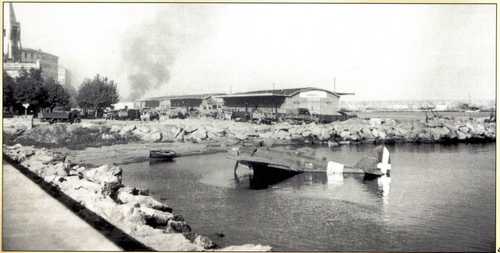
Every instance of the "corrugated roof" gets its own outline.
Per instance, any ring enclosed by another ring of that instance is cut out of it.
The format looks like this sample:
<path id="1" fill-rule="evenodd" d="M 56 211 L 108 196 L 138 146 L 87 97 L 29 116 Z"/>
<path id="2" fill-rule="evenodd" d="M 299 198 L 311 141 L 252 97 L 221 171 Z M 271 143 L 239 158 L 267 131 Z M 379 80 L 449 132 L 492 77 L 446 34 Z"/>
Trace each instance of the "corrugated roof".
<path id="1" fill-rule="evenodd" d="M 347 93 L 333 92 L 325 89 L 310 87 L 305 87 L 301 88 L 294 88 L 284 89 L 264 90 L 260 90 L 254 91 L 244 92 L 229 94 L 223 97 L 228 97 L 235 96 L 242 97 L 246 95 L 258 96 L 260 94 L 266 94 L 266 96 L 272 95 L 279 96 L 293 96 L 301 92 L 316 90 L 327 92 L 331 94 L 336 96 L 347 95 L 354 95 L 354 93 Z"/>
<path id="2" fill-rule="evenodd" d="M 158 97 L 146 98 L 140 99 L 136 101 L 153 101 L 151 100 L 160 101 L 166 100 L 181 99 L 204 99 L 213 96 L 218 96 L 225 95 L 225 93 L 208 93 L 204 94 L 200 94 L 182 95 L 175 95 Z"/>
<path id="3" fill-rule="evenodd" d="M 247 97 L 270 96 L 284 96 L 288 97 L 296 95 L 301 92 L 317 90 L 326 92 L 336 96 L 347 95 L 354 95 L 354 93 L 349 93 L 333 92 L 325 89 L 310 87 L 304 87 L 302 88 L 276 89 L 272 90 L 259 90 L 246 92 L 232 93 L 234 94 L 218 93 L 195 94 L 189 95 L 177 95 L 157 97 L 139 99 L 138 101 L 158 101 L 178 99 L 204 99 L 208 97 L 222 97 L 220 98 L 229 97 Z"/>

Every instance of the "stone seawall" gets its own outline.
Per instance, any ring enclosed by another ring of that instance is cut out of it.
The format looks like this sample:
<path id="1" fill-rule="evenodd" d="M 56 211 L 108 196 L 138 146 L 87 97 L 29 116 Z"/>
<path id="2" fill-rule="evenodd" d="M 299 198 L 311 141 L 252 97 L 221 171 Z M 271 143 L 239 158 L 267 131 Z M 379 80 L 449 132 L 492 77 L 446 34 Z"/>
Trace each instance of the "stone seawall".
<path id="1" fill-rule="evenodd" d="M 137 241 L 141 246 L 142 250 L 147 249 L 162 251 L 194 251 L 217 250 L 217 246 L 207 237 L 193 232 L 182 216 L 175 214 L 167 203 L 158 201 L 150 196 L 147 190 L 123 186 L 121 178 L 122 172 L 119 167 L 105 165 L 93 168 L 88 168 L 77 164 L 73 164 L 61 153 L 16 144 L 12 146 L 4 146 L 3 152 L 9 161 L 29 171 L 41 179 L 63 195 L 67 196 L 90 212 L 95 214 Z M 248 244 L 237 246 L 231 246 L 219 250 L 267 251 L 272 249 L 268 246 Z"/>
<path id="2" fill-rule="evenodd" d="M 437 119 L 427 122 L 419 120 L 401 121 L 390 119 L 373 119 L 351 119 L 346 121 L 327 124 L 313 124 L 293 125 L 285 123 L 280 123 L 272 125 L 260 125 L 230 121 L 206 119 L 167 120 L 158 122 L 119 121 L 90 121 L 78 124 L 66 124 L 40 125 L 30 129 L 21 129 L 14 124 L 10 124 L 8 120 L 4 121 L 4 135 L 13 143 L 20 143 L 29 145 L 58 146 L 72 146 L 79 147 L 106 145 L 133 142 L 159 143 L 164 142 L 221 143 L 235 144 L 239 142 L 254 141 L 287 144 L 296 142 L 301 143 L 328 143 L 332 145 L 345 144 L 406 142 L 417 143 L 462 142 L 493 142 L 496 138 L 496 122 L 488 122 L 487 118 L 464 119 Z"/>

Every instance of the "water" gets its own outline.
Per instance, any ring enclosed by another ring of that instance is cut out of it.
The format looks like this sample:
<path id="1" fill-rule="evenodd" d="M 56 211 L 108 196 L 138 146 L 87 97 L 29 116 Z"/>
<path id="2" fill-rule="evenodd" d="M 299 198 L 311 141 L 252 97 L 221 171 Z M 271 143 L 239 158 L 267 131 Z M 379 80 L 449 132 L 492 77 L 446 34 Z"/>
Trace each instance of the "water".
<path id="1" fill-rule="evenodd" d="M 376 111 L 372 112 L 358 112 L 357 115 L 360 118 L 387 118 L 399 120 L 425 120 L 426 112 L 422 111 L 403 112 L 393 111 L 386 111 L 388 112 L 380 111 Z M 490 117 L 491 112 L 442 112 L 440 111 L 436 113 L 442 117 L 457 118 L 469 118 L 486 117 Z"/>
<path id="2" fill-rule="evenodd" d="M 402 144 L 388 147 L 391 153 L 392 166 L 391 177 L 365 181 L 362 176 L 349 175 L 329 177 L 324 174 L 303 174 L 295 176 L 263 190 L 251 190 L 245 177 L 238 183 L 234 180 L 233 171 L 234 162 L 222 154 L 181 158 L 172 163 L 140 163 L 124 166 L 124 184 L 148 188 L 157 199 L 167 199 L 175 212 L 183 215 L 195 231 L 207 235 L 222 246 L 249 243 L 272 245 L 274 250 L 371 251 L 493 251 L 495 238 L 495 144 L 463 144 L 449 145 L 427 144 Z M 369 145 L 361 146 L 340 146 L 333 150 L 323 147 L 315 147 L 316 155 L 347 164 L 353 164 L 374 147 Z M 217 236 L 221 232 L 223 237 Z"/>

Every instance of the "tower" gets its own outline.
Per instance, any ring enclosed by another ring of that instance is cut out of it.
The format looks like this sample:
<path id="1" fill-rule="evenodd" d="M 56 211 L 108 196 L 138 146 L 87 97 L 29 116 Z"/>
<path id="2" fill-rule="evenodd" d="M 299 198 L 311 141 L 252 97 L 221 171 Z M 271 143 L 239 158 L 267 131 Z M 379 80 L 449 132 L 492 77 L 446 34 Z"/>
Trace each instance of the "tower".
<path id="1" fill-rule="evenodd" d="M 4 42 L 4 46 L 3 50 L 4 56 L 7 61 L 20 62 L 21 60 L 21 49 L 22 51 L 21 42 L 21 28 L 20 24 L 16 19 L 13 4 L 9 2 L 9 10 L 8 15 L 5 15 L 3 36 Z"/>

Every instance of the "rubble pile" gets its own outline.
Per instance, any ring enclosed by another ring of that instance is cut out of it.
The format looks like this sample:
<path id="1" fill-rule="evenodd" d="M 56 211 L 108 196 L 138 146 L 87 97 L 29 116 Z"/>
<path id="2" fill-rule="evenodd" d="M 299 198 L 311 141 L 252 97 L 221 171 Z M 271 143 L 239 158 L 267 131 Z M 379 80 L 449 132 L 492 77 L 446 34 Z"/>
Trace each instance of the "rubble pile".
<path id="1" fill-rule="evenodd" d="M 4 155 L 14 162 L 31 171 L 61 192 L 142 243 L 146 246 L 159 251 L 197 251 L 218 248 L 208 237 L 192 232 L 190 226 L 184 221 L 183 217 L 172 212 L 172 208 L 167 203 L 158 201 L 150 196 L 147 190 L 124 186 L 122 182 L 122 171 L 119 167 L 105 165 L 93 168 L 88 168 L 77 164 L 73 164 L 62 154 L 42 149 L 17 144 L 13 146 L 4 146 Z M 230 246 L 236 249 L 243 250 L 270 250 L 270 246 L 255 245 L 249 244 L 240 246 Z"/>

